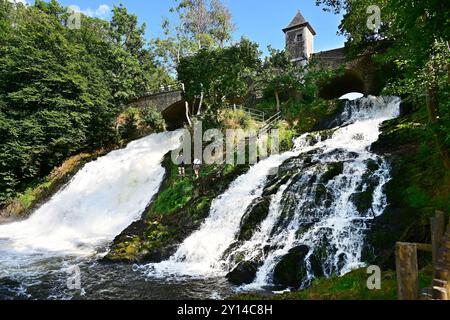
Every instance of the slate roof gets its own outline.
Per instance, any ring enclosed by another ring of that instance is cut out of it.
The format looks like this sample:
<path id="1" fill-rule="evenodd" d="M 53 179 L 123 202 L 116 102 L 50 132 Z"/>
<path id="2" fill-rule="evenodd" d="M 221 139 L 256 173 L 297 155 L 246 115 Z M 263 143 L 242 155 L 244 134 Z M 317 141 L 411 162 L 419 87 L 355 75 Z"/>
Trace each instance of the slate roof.
<path id="1" fill-rule="evenodd" d="M 302 14 L 300 10 L 299 10 L 294 18 L 289 25 L 285 28 L 283 30 L 285 33 L 290 30 L 305 26 L 308 27 L 313 35 L 317 35 L 315 31 L 310 24 L 306 20 Z"/>

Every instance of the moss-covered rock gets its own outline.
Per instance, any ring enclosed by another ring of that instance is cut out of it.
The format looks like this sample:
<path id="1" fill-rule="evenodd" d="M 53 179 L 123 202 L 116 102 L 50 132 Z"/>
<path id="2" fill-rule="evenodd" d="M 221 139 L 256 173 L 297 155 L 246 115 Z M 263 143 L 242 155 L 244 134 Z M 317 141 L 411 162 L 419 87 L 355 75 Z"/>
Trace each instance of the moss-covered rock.
<path id="1" fill-rule="evenodd" d="M 248 170 L 248 166 L 211 166 L 202 168 L 202 175 L 197 181 L 190 177 L 191 171 L 187 172 L 188 177 L 181 179 L 178 175 L 178 170 L 171 160 L 169 152 L 164 158 L 162 165 L 167 171 L 158 193 L 144 213 L 142 219 L 134 223 L 117 237 L 113 242 L 108 253 L 105 258 L 106 261 L 121 262 L 159 262 L 168 258 L 176 251 L 177 246 L 181 243 L 194 231 L 199 228 L 201 224 L 208 215 L 212 201 L 218 196 L 223 193 L 236 178 Z M 133 246 L 126 251 L 129 245 L 131 238 Z"/>
<path id="2" fill-rule="evenodd" d="M 270 204 L 270 198 L 264 197 L 265 198 L 260 198 L 255 201 L 246 212 L 243 217 L 241 221 L 240 230 L 238 238 L 239 241 L 246 241 L 250 240 L 256 229 L 268 215 Z"/>
<path id="3" fill-rule="evenodd" d="M 387 157 L 390 163 L 392 179 L 386 184 L 385 189 L 388 205 L 383 215 L 375 218 L 368 234 L 368 245 L 363 253 L 365 260 L 372 264 L 376 264 L 386 268 L 395 268 L 395 243 L 399 241 L 409 242 L 430 243 L 429 218 L 434 215 L 435 210 L 441 210 L 450 214 L 450 205 L 448 201 L 450 189 L 450 172 L 445 169 L 443 159 L 433 135 L 426 126 L 426 116 L 417 111 L 404 117 L 385 122 L 381 127 L 381 134 L 378 141 L 372 145 L 372 150 Z M 430 257 L 421 257 L 421 263 L 428 261 Z"/>
<path id="4" fill-rule="evenodd" d="M 337 176 L 342 174 L 344 169 L 344 163 L 342 162 L 337 162 L 335 163 L 330 163 L 327 167 L 327 171 L 322 175 L 320 179 L 320 183 L 326 184 Z"/>

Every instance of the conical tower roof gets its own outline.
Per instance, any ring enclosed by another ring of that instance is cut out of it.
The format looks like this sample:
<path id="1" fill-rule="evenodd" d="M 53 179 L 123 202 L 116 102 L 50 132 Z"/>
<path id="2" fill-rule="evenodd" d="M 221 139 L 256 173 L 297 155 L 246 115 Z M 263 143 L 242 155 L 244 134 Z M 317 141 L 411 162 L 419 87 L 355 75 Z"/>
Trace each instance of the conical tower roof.
<path id="1" fill-rule="evenodd" d="M 297 14 L 288 26 L 287 28 L 290 28 L 298 26 L 303 24 L 307 22 L 305 18 L 303 16 L 300 10 L 298 10 Z"/>
<path id="2" fill-rule="evenodd" d="M 283 32 L 287 33 L 286 32 L 291 30 L 294 29 L 302 27 L 308 27 L 312 34 L 316 36 L 316 32 L 315 31 L 306 19 L 305 19 L 300 10 L 299 9 L 296 15 L 291 22 L 287 27 L 283 29 Z"/>

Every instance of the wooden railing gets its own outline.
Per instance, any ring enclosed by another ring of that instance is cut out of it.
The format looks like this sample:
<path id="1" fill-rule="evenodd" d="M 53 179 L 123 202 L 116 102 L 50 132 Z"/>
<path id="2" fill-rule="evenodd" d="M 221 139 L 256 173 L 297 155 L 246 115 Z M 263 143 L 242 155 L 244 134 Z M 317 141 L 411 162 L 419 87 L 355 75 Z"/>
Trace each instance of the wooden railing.
<path id="1" fill-rule="evenodd" d="M 277 113 L 268 119 L 266 120 L 264 125 L 260 130 L 258 134 L 260 136 L 265 134 L 273 128 L 281 119 L 281 112 L 279 112 Z"/>
<path id="2" fill-rule="evenodd" d="M 256 138 L 257 139 L 262 136 L 266 134 L 280 121 L 282 113 L 278 112 L 274 115 L 267 119 L 266 120 L 266 115 L 263 111 L 256 109 L 249 108 L 234 104 L 235 105 L 229 106 L 235 110 L 242 110 L 249 114 L 258 121 L 263 122 L 263 126 L 259 129 L 257 133 L 238 142 L 234 146 L 232 152 L 233 154 L 237 152 L 238 148 L 244 143 L 246 144 L 249 141 Z M 223 163 L 227 160 L 224 159 L 222 163 Z"/>
<path id="3" fill-rule="evenodd" d="M 185 87 L 183 83 L 181 82 L 175 82 L 173 83 L 167 84 L 163 84 L 156 86 L 150 88 L 143 96 L 149 96 L 168 92 L 179 91 L 184 91 Z"/>
<path id="4" fill-rule="evenodd" d="M 251 116 L 255 119 L 261 122 L 265 122 L 266 120 L 266 113 L 263 111 L 257 109 L 245 107 L 240 105 L 233 104 L 231 107 L 234 109 L 232 110 L 242 110 Z"/>
<path id="5" fill-rule="evenodd" d="M 417 251 L 431 252 L 433 264 L 433 283 L 427 292 L 421 298 L 427 299 L 444 300 L 450 300 L 450 222 L 445 233 L 445 218 L 443 212 L 437 211 L 435 217 L 431 218 L 431 244 L 411 243 L 398 242 L 396 245 L 396 263 L 398 291 L 398 298 L 401 300 L 415 300 L 419 298 L 419 285 L 418 268 Z"/>

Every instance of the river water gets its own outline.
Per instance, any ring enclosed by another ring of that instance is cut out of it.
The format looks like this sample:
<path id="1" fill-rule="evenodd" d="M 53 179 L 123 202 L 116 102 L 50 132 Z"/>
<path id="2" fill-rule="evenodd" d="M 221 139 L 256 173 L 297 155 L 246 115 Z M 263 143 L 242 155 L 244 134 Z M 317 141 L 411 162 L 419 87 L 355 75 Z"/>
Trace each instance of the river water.
<path id="1" fill-rule="evenodd" d="M 0 299 L 220 299 L 241 290 L 260 290 L 266 292 L 278 288 L 273 276 L 275 267 L 291 249 L 301 246 L 307 251 L 303 261 L 306 275 L 297 286 L 305 288 L 316 276 L 342 274 L 365 265 L 360 256 L 365 240 L 365 233 L 374 217 L 382 214 L 387 203 L 382 189 L 389 179 L 389 166 L 386 160 L 370 152 L 370 145 L 378 139 L 380 123 L 398 115 L 400 100 L 393 97 L 370 97 L 348 102 L 343 112 L 335 121 L 335 128 L 326 132 L 309 133 L 295 139 L 295 148 L 291 151 L 270 157 L 253 166 L 247 173 L 237 178 L 225 193 L 214 200 L 208 217 L 200 228 L 184 241 L 172 257 L 158 264 L 136 265 L 102 263 L 101 259 L 111 241 L 125 228 L 140 217 L 162 182 L 164 171 L 160 164 L 164 155 L 179 146 L 181 131 L 151 135 L 129 144 L 126 149 L 115 151 L 86 165 L 64 188 L 38 209 L 26 220 L 0 226 Z M 266 186 L 278 178 L 277 172 L 290 175 L 270 197 L 267 215 L 258 225 L 249 239 L 238 240 L 242 220 L 257 200 L 262 198 Z M 252 284 L 241 287 L 231 285 L 224 277 L 243 260 L 255 262 L 259 267 Z M 367 192 L 370 187 L 372 203 L 370 210 L 358 208 L 354 200 L 356 194 Z M 341 172 L 324 182 L 323 176 L 329 165 L 342 164 Z M 369 172 L 369 161 L 378 165 L 374 172 Z M 374 181 L 371 186 L 365 183 L 366 179 Z M 73 285 L 78 278 L 80 286 Z"/>

